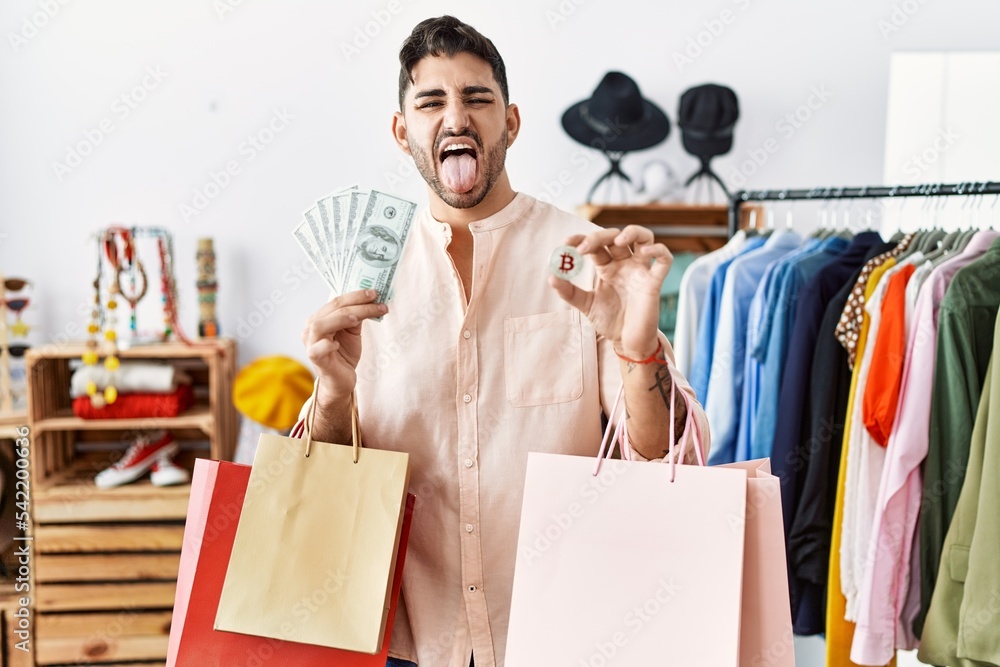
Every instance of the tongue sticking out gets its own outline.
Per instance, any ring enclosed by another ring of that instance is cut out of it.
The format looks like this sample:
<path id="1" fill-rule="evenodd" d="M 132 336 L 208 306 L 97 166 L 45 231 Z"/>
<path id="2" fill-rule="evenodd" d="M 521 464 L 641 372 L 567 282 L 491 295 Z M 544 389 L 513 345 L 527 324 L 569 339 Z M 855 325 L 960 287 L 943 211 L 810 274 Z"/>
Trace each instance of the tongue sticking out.
<path id="1" fill-rule="evenodd" d="M 459 193 L 465 193 L 472 189 L 477 175 L 477 164 L 475 158 L 467 154 L 446 157 L 443 161 L 441 167 L 441 179 L 448 188 Z"/>

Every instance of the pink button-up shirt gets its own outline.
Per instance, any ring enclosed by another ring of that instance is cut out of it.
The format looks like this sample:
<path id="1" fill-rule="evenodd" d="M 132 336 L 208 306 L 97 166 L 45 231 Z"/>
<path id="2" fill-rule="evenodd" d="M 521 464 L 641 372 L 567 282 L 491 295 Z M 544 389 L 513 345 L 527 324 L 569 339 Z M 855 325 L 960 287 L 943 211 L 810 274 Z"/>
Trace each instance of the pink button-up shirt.
<path id="1" fill-rule="evenodd" d="M 419 663 L 420 667 L 467 667 L 473 651 L 477 667 L 503 666 L 527 455 L 533 451 L 596 457 L 600 445 L 602 409 L 609 414 L 621 381 L 620 364 L 609 342 L 599 338 L 586 318 L 559 298 L 547 282 L 550 254 L 571 235 L 593 233 L 599 227 L 521 193 L 504 210 L 469 226 L 474 238 L 472 295 L 468 303 L 448 248 L 452 230 L 425 211 L 415 221 L 396 278 L 389 314 L 382 321 L 363 324 L 363 354 L 357 370 L 357 396 L 365 446 L 410 452 L 411 489 L 417 498 L 404 571 L 403 590 L 390 655 Z M 703 450 L 708 448 L 708 423 L 686 380 L 674 370 L 676 388 L 687 395 Z M 594 282 L 594 268 L 588 260 L 574 284 L 590 289 Z M 693 453 L 691 432 L 679 437 Z"/>
<path id="2" fill-rule="evenodd" d="M 859 665 L 884 665 L 892 659 L 896 648 L 914 648 L 917 644 L 912 632 L 912 624 L 920 605 L 919 575 L 911 569 L 912 549 L 922 496 L 921 463 L 927 454 L 929 443 L 929 419 L 935 357 L 938 308 L 949 284 L 957 271 L 983 255 L 1000 233 L 985 231 L 976 234 L 962 254 L 943 263 L 931 272 L 920 290 L 910 331 L 896 419 L 888 443 L 862 587 L 856 628 L 852 645 L 851 660 Z"/>

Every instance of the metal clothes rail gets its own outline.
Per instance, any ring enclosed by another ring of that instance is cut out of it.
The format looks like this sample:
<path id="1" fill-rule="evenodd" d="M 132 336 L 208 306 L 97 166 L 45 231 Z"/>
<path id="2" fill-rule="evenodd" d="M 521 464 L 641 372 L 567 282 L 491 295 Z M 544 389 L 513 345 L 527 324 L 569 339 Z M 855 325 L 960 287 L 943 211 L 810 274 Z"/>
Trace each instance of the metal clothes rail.
<path id="1" fill-rule="evenodd" d="M 835 187 L 804 189 L 787 189 L 745 190 L 736 192 L 731 198 L 728 225 L 728 232 L 730 237 L 737 232 L 741 205 L 766 201 L 782 201 L 803 200 L 820 201 L 846 199 L 892 199 L 900 197 L 936 197 L 945 196 L 1000 195 L 1000 182 L 986 181 L 988 182 L 968 182 L 953 184 L 924 184 L 908 186 L 883 186 Z"/>

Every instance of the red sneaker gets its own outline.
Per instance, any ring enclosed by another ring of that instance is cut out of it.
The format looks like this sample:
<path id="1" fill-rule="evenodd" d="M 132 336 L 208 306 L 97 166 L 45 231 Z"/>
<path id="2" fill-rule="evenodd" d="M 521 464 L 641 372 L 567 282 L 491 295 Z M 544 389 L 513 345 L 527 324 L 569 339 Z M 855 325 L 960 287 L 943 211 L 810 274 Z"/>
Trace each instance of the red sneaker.
<path id="1" fill-rule="evenodd" d="M 99 473 L 95 478 L 95 484 L 100 488 L 111 488 L 126 484 L 134 481 L 150 470 L 160 456 L 173 456 L 178 450 L 178 446 L 168 431 L 150 431 L 137 438 L 118 462 Z"/>
<path id="2" fill-rule="evenodd" d="M 187 470 L 176 465 L 170 456 L 165 455 L 157 458 L 154 462 L 150 472 L 150 478 L 153 485 L 158 487 L 185 484 L 190 481 L 190 476 Z"/>

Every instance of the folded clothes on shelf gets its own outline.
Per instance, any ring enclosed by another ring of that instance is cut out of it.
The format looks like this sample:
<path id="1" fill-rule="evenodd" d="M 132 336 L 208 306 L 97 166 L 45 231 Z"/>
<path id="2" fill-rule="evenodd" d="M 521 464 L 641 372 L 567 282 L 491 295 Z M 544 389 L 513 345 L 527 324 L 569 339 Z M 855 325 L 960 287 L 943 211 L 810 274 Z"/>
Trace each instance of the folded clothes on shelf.
<path id="1" fill-rule="evenodd" d="M 70 394 L 72 398 L 87 397 L 87 383 L 92 382 L 98 387 L 115 386 L 120 394 L 133 393 L 164 393 L 175 392 L 180 385 L 190 384 L 191 378 L 183 371 L 170 364 L 142 362 L 131 362 L 123 361 L 115 372 L 108 371 L 103 365 L 82 366 L 73 372 L 71 379 Z"/>
<path id="2" fill-rule="evenodd" d="M 115 402 L 98 408 L 93 406 L 89 396 L 83 395 L 73 399 L 73 411 L 76 416 L 86 419 L 119 419 L 161 417 L 176 417 L 195 404 L 194 393 L 191 384 L 181 384 L 172 391 L 156 393 L 150 392 L 136 392 L 119 394 Z"/>

